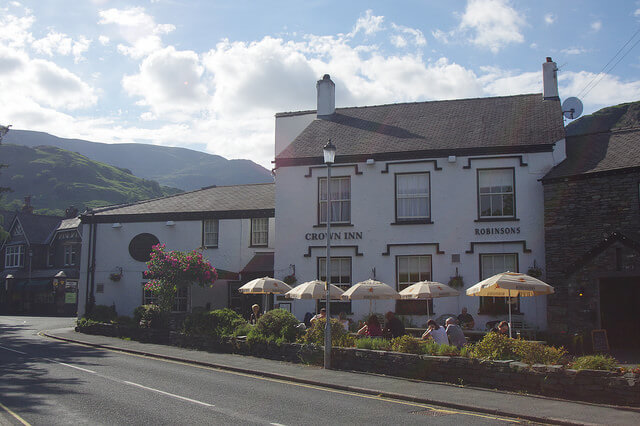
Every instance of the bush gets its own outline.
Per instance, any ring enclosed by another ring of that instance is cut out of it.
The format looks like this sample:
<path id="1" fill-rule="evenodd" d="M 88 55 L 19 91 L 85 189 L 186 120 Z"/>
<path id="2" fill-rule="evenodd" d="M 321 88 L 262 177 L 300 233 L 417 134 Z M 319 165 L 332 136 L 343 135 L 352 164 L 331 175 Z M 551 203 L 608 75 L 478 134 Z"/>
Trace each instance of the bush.
<path id="1" fill-rule="evenodd" d="M 318 346 L 324 346 L 326 319 L 322 318 L 323 319 L 317 319 L 313 324 L 298 341 L 305 344 L 314 344 Z M 348 333 L 337 319 L 331 319 L 331 336 L 332 346 L 350 347 L 353 346 L 354 338 L 348 334 Z"/>
<path id="2" fill-rule="evenodd" d="M 137 326 L 137 325 L 131 317 L 127 316 L 117 316 L 112 322 L 115 324 L 125 326 Z"/>
<path id="3" fill-rule="evenodd" d="M 398 337 L 391 340 L 392 350 L 398 352 L 415 354 L 419 354 L 423 353 L 421 342 L 419 339 L 406 335 Z"/>
<path id="4" fill-rule="evenodd" d="M 198 312 L 188 315 L 185 319 L 182 331 L 187 334 L 196 335 L 209 335 L 221 337 L 234 335 L 235 331 L 247 322 L 237 313 L 230 309 L 226 308 L 207 312 Z"/>
<path id="5" fill-rule="evenodd" d="M 471 353 L 473 357 L 494 360 L 517 360 L 529 364 L 557 364 L 566 356 L 567 352 L 563 347 L 558 348 L 537 343 L 518 339 L 513 339 L 494 333 L 488 333 L 484 338 L 473 346 Z"/>
<path id="6" fill-rule="evenodd" d="M 140 328 L 167 328 L 168 319 L 167 316 L 163 313 L 158 305 L 149 304 L 151 305 L 142 305 L 134 310 L 134 323 L 137 323 Z"/>
<path id="7" fill-rule="evenodd" d="M 86 315 L 86 318 L 91 319 L 97 322 L 108 323 L 116 319 L 117 315 L 115 308 L 115 306 L 97 305 L 92 308 L 90 313 Z"/>
<path id="8" fill-rule="evenodd" d="M 100 324 L 100 322 L 84 317 L 80 318 L 78 318 L 77 321 L 76 325 L 79 327 L 87 327 L 96 324 Z"/>
<path id="9" fill-rule="evenodd" d="M 616 359 L 607 355 L 589 355 L 583 356 L 577 358 L 570 364 L 570 368 L 578 370 L 588 369 L 593 370 L 614 370 L 618 364 Z"/>
<path id="10" fill-rule="evenodd" d="M 387 351 L 391 350 L 391 341 L 383 338 L 361 338 L 355 340 L 355 344 L 356 348 L 361 349 L 378 350 Z"/>
<path id="11" fill-rule="evenodd" d="M 248 322 L 244 321 L 241 325 L 236 328 L 233 334 L 234 337 L 243 336 L 248 336 L 248 335 L 253 328 Z"/>
<path id="12" fill-rule="evenodd" d="M 249 333 L 246 340 L 251 344 L 261 342 L 271 342 L 279 344 L 286 343 L 295 342 L 301 331 L 297 328 L 300 323 L 292 313 L 282 309 L 275 309 L 264 314 L 258 321 Z"/>
<path id="13" fill-rule="evenodd" d="M 460 353 L 460 351 L 456 346 L 447 344 L 441 344 L 437 346 L 437 355 L 442 356 L 458 356 Z"/>

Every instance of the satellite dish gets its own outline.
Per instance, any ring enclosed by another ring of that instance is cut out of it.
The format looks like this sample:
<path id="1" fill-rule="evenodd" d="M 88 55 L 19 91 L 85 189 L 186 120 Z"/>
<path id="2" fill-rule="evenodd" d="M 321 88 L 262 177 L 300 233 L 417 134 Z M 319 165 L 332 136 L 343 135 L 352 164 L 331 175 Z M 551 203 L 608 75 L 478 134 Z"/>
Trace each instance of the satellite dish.
<path id="1" fill-rule="evenodd" d="M 576 97 L 568 97 L 562 104 L 562 109 L 564 117 L 572 120 L 578 118 L 582 114 L 583 110 L 583 105 L 581 101 Z"/>

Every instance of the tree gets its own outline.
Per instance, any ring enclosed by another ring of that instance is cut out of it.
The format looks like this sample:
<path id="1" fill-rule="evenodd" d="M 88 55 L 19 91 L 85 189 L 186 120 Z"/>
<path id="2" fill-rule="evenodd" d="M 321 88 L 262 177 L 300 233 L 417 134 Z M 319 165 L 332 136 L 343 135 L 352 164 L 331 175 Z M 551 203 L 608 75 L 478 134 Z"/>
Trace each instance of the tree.
<path id="1" fill-rule="evenodd" d="M 189 252 L 173 251 L 167 251 L 165 244 L 157 244 L 152 247 L 151 257 L 147 264 L 147 270 L 143 275 L 150 279 L 144 286 L 145 290 L 151 291 L 158 299 L 158 304 L 163 311 L 170 311 L 173 305 L 179 287 L 189 286 L 195 283 L 202 287 L 211 286 L 217 278 L 216 269 L 207 261 L 203 257 L 202 253 L 195 250 Z"/>
<path id="2" fill-rule="evenodd" d="M 8 131 L 11 126 L 6 126 L 0 125 L 0 145 L 2 144 L 2 140 Z M 3 241 L 8 236 L 7 232 L 3 229 L 2 225 L 2 217 L 0 217 L 0 241 Z M 8 192 L 12 190 L 7 187 L 0 187 L 0 199 L 4 192 Z M 4 164 L 0 164 L 0 169 L 7 167 L 9 165 Z"/>

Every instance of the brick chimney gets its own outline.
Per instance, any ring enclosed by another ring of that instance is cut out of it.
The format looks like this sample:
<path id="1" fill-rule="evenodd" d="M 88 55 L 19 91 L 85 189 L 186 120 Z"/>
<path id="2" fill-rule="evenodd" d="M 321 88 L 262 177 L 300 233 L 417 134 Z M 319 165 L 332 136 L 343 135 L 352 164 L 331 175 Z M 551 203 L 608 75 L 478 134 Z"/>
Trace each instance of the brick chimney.
<path id="1" fill-rule="evenodd" d="M 22 212 L 29 213 L 29 214 L 33 213 L 33 207 L 31 204 L 31 196 L 25 196 L 24 199 L 24 204 L 22 208 Z"/>
<path id="2" fill-rule="evenodd" d="M 553 62 L 551 57 L 547 57 L 545 62 L 542 64 L 543 80 L 543 100 L 559 100 L 558 88 L 557 75 L 557 64 Z"/>
<path id="3" fill-rule="evenodd" d="M 322 79 L 317 82 L 317 117 L 331 115 L 335 113 L 335 84 L 331 79 L 329 74 L 325 74 Z"/>

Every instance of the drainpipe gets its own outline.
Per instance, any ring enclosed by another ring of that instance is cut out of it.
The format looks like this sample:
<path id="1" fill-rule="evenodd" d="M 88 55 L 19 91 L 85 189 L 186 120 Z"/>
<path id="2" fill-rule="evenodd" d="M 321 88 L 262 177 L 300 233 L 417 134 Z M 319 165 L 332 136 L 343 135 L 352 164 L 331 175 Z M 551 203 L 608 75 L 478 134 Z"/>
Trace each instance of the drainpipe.
<path id="1" fill-rule="evenodd" d="M 88 311 L 91 312 L 95 304 L 95 297 L 94 293 L 95 285 L 95 280 L 96 258 L 96 250 L 97 228 L 97 223 L 92 223 L 93 229 L 92 235 L 93 239 L 91 249 L 91 281 L 89 301 L 89 307 Z"/>

